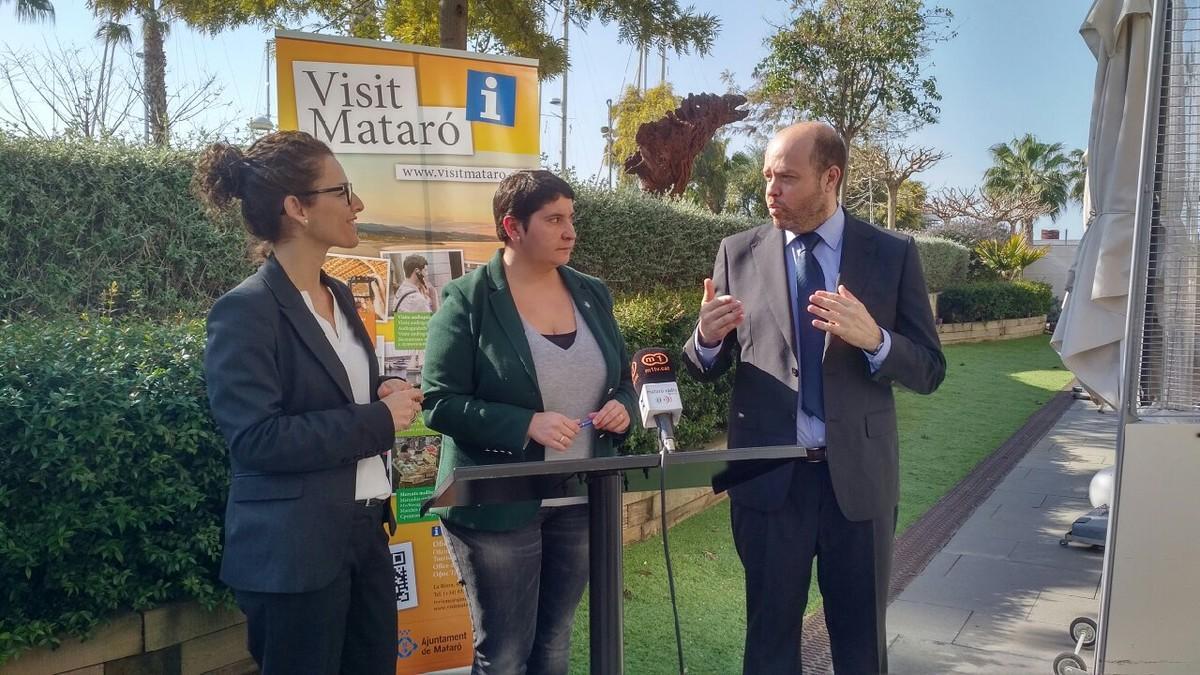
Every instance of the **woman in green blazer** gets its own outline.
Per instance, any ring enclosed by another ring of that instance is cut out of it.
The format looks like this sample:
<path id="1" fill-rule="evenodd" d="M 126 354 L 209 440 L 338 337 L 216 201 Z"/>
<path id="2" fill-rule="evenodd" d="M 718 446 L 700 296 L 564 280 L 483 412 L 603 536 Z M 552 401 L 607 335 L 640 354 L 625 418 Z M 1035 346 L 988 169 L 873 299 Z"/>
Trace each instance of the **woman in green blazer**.
<path id="1" fill-rule="evenodd" d="M 505 246 L 488 264 L 447 285 L 440 308 L 430 321 L 422 385 L 427 426 L 444 433 L 438 476 L 439 485 L 456 467 L 614 455 L 637 411 L 625 344 L 612 313 L 612 295 L 601 281 L 566 266 L 575 242 L 572 188 L 548 171 L 519 171 L 501 182 L 493 203 L 498 236 Z M 466 586 L 475 635 L 474 673 L 567 673 L 572 618 L 587 580 L 587 510 L 581 498 L 437 510 L 444 523 L 449 551 Z"/>

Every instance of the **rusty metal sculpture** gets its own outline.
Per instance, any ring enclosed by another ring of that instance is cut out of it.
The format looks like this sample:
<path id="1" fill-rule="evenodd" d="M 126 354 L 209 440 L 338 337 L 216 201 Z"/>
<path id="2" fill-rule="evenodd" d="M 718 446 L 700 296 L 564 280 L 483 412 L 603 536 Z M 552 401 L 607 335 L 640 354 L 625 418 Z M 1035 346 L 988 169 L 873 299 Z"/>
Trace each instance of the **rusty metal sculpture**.
<path id="1" fill-rule="evenodd" d="M 683 194 L 690 180 L 694 160 L 720 127 L 746 118 L 750 112 L 737 109 L 748 101 L 742 95 L 689 94 L 682 102 L 680 106 L 659 120 L 642 124 L 635 135 L 638 151 L 624 161 L 624 172 L 638 177 L 644 191 L 660 194 L 668 191 L 677 196 Z"/>

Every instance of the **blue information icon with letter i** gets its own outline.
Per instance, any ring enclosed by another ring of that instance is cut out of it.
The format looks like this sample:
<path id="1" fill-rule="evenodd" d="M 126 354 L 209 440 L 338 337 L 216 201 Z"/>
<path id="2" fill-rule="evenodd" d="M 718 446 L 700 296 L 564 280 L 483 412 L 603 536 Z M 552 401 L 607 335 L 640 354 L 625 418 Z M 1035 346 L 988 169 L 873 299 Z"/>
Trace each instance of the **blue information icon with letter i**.
<path id="1" fill-rule="evenodd" d="M 467 90 L 466 119 L 470 121 L 510 126 L 515 126 L 516 80 L 514 76 L 467 70 Z"/>

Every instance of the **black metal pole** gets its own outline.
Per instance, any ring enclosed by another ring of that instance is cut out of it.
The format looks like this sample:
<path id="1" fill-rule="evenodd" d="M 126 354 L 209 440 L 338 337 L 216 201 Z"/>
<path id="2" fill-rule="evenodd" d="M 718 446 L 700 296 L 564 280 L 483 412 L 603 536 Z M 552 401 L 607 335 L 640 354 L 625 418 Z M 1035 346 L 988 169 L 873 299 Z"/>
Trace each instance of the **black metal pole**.
<path id="1" fill-rule="evenodd" d="M 618 675 L 623 672 L 623 565 L 622 534 L 622 477 L 619 472 L 590 475 L 588 487 L 589 504 L 590 626 L 590 675 Z"/>

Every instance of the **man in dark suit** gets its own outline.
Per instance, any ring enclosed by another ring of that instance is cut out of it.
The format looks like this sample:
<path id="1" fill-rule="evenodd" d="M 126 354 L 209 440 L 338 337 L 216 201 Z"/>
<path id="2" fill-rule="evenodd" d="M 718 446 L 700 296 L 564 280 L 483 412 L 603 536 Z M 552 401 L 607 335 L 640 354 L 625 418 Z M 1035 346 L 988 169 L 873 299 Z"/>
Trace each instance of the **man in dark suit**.
<path id="1" fill-rule="evenodd" d="M 809 122 L 783 129 L 767 146 L 763 170 L 771 223 L 722 240 L 711 279 L 706 279 L 699 325 L 685 347 L 685 365 L 698 380 L 715 380 L 736 363 L 728 431 L 729 448 L 796 444 L 807 448 L 806 459 L 788 462 L 730 489 L 733 536 L 746 573 L 747 631 L 743 670 L 747 674 L 799 673 L 801 628 L 815 555 L 836 673 L 840 675 L 886 672 L 885 616 L 898 494 L 898 446 L 893 381 L 919 393 L 930 393 L 940 385 L 946 371 L 916 246 L 911 238 L 868 225 L 847 214 L 837 201 L 847 158 L 845 142 L 826 124 Z"/>

